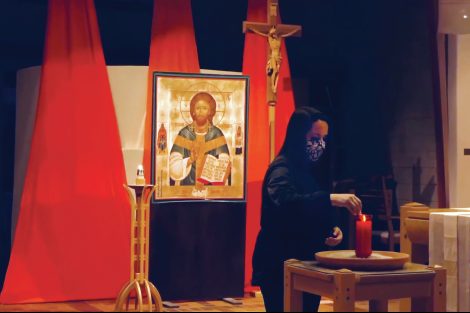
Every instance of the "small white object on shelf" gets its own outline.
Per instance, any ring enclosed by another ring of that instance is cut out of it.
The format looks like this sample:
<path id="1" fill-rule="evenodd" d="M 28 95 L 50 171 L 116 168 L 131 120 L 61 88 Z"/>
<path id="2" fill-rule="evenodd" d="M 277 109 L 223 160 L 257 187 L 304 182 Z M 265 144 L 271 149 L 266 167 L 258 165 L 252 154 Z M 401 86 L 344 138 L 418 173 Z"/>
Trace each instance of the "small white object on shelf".
<path id="1" fill-rule="evenodd" d="M 136 185 L 145 185 L 146 183 L 144 173 L 144 169 L 142 165 L 139 165 L 137 169 Z"/>

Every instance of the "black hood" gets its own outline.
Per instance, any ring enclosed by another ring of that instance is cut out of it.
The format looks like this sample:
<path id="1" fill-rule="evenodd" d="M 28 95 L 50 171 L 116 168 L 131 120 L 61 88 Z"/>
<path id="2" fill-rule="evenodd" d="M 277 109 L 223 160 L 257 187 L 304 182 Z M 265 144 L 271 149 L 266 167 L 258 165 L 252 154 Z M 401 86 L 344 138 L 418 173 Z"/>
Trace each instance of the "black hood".
<path id="1" fill-rule="evenodd" d="M 308 162 L 305 152 L 306 139 L 305 141 L 306 134 L 310 131 L 313 123 L 319 120 L 326 121 L 329 125 L 329 120 L 326 115 L 311 107 L 299 107 L 292 115 L 289 122 L 284 143 L 279 155 L 285 157 L 295 164 L 299 165 Z"/>

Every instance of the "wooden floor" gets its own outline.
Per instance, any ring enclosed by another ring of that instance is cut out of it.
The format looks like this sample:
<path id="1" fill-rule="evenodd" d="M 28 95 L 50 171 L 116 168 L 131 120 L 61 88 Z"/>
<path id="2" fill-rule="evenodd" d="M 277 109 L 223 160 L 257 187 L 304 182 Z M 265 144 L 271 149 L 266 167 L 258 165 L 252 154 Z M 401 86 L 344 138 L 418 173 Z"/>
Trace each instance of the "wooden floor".
<path id="1" fill-rule="evenodd" d="M 110 312 L 114 311 L 114 301 L 107 300 L 101 301 L 89 301 L 58 303 L 38 304 L 18 305 L 0 305 L 0 312 L 21 312 L 25 311 L 30 312 Z M 176 309 L 165 309 L 166 312 L 264 312 L 264 306 L 262 298 L 244 298 L 242 306 L 234 306 L 221 301 L 179 303 L 180 308 Z M 324 299 L 320 308 L 320 312 L 333 312 L 332 302 Z M 356 305 L 356 312 L 368 312 L 368 302 L 358 302 Z M 391 312 L 398 312 L 398 301 L 391 301 L 389 308 Z"/>

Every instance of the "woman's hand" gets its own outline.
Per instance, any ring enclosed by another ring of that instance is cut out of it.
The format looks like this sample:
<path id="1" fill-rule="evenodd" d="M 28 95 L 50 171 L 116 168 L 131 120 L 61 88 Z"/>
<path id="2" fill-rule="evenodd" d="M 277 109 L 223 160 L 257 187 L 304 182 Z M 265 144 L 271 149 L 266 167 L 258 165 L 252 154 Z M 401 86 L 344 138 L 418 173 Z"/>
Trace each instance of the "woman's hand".
<path id="1" fill-rule="evenodd" d="M 347 208 L 349 212 L 353 215 L 357 215 L 361 214 L 362 210 L 362 201 L 357 197 L 353 194 L 331 194 L 330 198 L 331 200 L 332 205 L 336 207 L 343 207 Z"/>
<path id="2" fill-rule="evenodd" d="M 335 227 L 334 229 L 333 236 L 326 239 L 325 244 L 330 247 L 335 247 L 339 245 L 342 242 L 343 238 L 343 234 L 340 228 L 339 227 Z"/>

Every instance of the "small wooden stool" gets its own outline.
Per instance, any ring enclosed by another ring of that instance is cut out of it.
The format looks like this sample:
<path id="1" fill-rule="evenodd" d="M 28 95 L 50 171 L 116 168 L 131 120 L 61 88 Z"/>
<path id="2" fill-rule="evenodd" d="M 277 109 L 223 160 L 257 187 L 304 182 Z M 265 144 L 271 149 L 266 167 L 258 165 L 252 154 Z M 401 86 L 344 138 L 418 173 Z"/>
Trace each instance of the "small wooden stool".
<path id="1" fill-rule="evenodd" d="M 317 262 L 303 262 L 295 260 L 285 261 L 285 286 L 284 293 L 285 312 L 302 312 L 302 293 L 309 293 L 327 297 L 333 299 L 335 312 L 354 312 L 355 306 L 355 301 L 369 301 L 371 312 L 388 312 L 388 300 L 406 298 L 412 298 L 412 312 L 442 312 L 446 310 L 446 270 L 442 268 L 430 268 L 419 264 L 407 263 L 402 270 L 375 272 L 364 272 L 345 270 L 334 270 L 319 266 Z"/>

